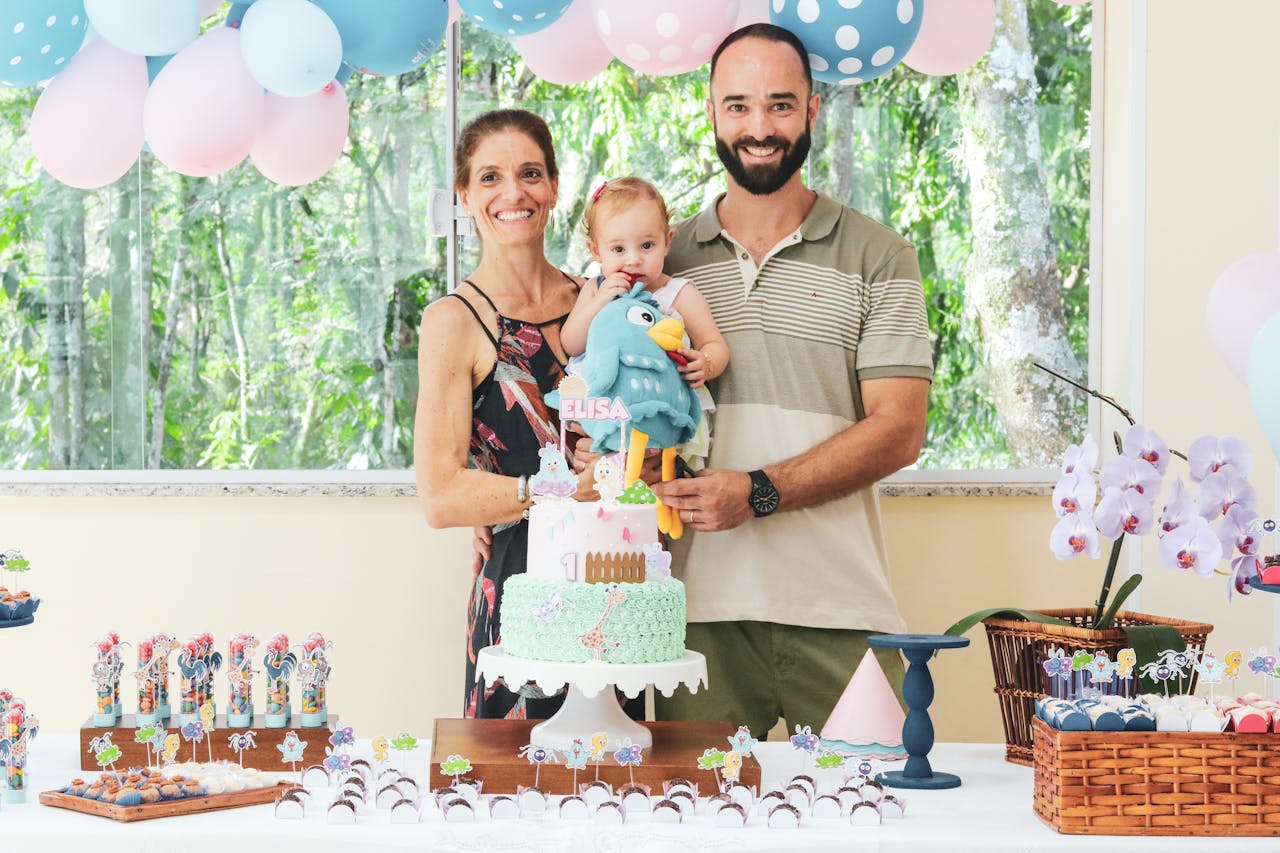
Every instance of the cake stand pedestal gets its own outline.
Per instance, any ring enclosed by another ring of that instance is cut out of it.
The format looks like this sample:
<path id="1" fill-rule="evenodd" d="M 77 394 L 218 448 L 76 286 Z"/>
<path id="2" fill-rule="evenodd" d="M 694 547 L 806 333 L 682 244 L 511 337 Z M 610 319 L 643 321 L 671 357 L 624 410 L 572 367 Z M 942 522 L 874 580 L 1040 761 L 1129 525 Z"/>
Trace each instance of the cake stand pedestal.
<path id="1" fill-rule="evenodd" d="M 706 660 L 702 654 L 689 650 L 677 661 L 644 664 L 568 663 L 530 660 L 507 655 L 501 646 L 490 646 L 480 651 L 477 657 L 477 675 L 489 682 L 502 678 L 513 685 L 534 682 L 550 695 L 569 685 L 563 707 L 553 717 L 534 726 L 531 732 L 531 744 L 566 751 L 576 740 L 604 731 L 613 745 L 629 737 L 632 743 L 648 749 L 654 744 L 649 730 L 626 716 L 611 688 L 615 686 L 630 698 L 637 697 L 649 683 L 668 697 L 683 683 L 693 692 L 707 684 Z"/>
<path id="2" fill-rule="evenodd" d="M 903 743 L 909 755 L 903 770 L 882 772 L 876 779 L 889 786 L 912 789 L 941 789 L 958 787 L 962 782 L 957 775 L 933 771 L 927 756 L 934 742 L 934 730 L 928 709 L 934 697 L 934 687 L 927 661 L 940 649 L 967 647 L 970 643 L 967 637 L 943 635 L 902 634 L 898 635 L 875 635 L 868 637 L 868 644 L 875 647 L 900 649 L 910 664 L 903 680 L 903 697 L 909 708 L 903 728 Z"/>

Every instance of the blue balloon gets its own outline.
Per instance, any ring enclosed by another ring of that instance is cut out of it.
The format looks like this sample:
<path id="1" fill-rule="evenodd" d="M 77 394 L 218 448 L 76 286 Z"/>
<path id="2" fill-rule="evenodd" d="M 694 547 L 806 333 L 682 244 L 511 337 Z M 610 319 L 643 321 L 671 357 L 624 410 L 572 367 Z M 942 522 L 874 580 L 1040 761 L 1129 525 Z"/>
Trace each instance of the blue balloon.
<path id="1" fill-rule="evenodd" d="M 253 0 L 241 1 L 243 2 L 237 2 L 232 5 L 228 12 L 225 25 L 232 28 L 239 28 L 244 16 L 252 4 Z"/>
<path id="2" fill-rule="evenodd" d="M 770 12 L 770 22 L 793 32 L 804 44 L 809 54 L 813 77 L 826 82 L 851 84 L 874 79 L 886 73 L 902 60 L 916 39 L 922 19 L 924 0 L 865 0 L 846 9 L 846 3 L 815 0 L 774 0 Z"/>
<path id="3" fill-rule="evenodd" d="M 329 15 L 341 35 L 343 47 L 343 63 L 357 70 L 378 75 L 394 75 L 406 72 L 426 61 L 443 40 L 448 21 L 448 0 L 380 0 L 376 4 L 366 0 L 314 0 L 315 4 Z"/>
<path id="4" fill-rule="evenodd" d="M 542 30 L 559 18 L 569 8 L 570 0 L 458 0 L 460 9 L 482 27 L 498 35 L 511 36 L 523 36 Z M 588 2 L 588 0 L 577 0 L 577 2 Z"/>
<path id="5" fill-rule="evenodd" d="M 55 76 L 79 50 L 83 43 L 88 22 L 83 0 L 7 0 L 0 4 L 0 86 L 15 87 L 31 86 Z"/>
<path id="6" fill-rule="evenodd" d="M 1271 316 L 1261 327 L 1254 338 L 1250 351 L 1248 366 L 1248 384 L 1250 399 L 1255 413 L 1274 455 L 1280 461 L 1280 312 Z"/>
<path id="7" fill-rule="evenodd" d="M 176 54 L 168 54 L 160 56 L 147 56 L 146 60 L 149 84 L 154 81 L 160 72 Z"/>

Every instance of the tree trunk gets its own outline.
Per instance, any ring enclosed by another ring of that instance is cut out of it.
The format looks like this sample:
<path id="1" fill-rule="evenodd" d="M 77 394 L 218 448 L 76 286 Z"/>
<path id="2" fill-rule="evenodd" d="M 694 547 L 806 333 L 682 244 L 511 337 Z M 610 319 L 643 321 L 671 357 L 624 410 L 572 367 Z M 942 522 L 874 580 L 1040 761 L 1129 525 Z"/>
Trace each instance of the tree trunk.
<path id="1" fill-rule="evenodd" d="M 249 377 L 247 346 L 243 328 L 242 308 L 238 295 L 239 287 L 233 267 L 227 232 L 226 212 L 220 200 L 218 206 L 217 241 L 227 300 L 229 327 L 236 354 L 238 389 L 238 414 L 239 440 L 246 446 L 249 441 L 248 409 Z M 254 273 L 254 257 L 263 236 L 263 205 L 257 205 L 254 210 L 252 231 L 244 242 L 243 261 L 241 271 L 241 281 L 247 286 L 252 284 Z"/>
<path id="2" fill-rule="evenodd" d="M 84 439 L 84 389 L 83 370 L 84 322 L 83 299 L 84 273 L 84 212 L 82 195 L 65 189 L 59 184 L 49 181 L 44 189 L 49 202 L 44 228 L 46 275 L 46 332 L 48 357 L 50 465 L 55 468 L 74 468 L 80 466 Z"/>
<path id="3" fill-rule="evenodd" d="M 138 317 L 139 289 L 145 286 L 149 290 L 150 270 L 135 269 L 130 237 L 136 233 L 132 227 L 136 196 L 136 172 L 132 171 L 112 190 L 116 193 L 115 219 L 108 231 L 111 326 L 111 468 L 138 469 L 143 467 L 145 387 L 143 326 L 149 333 L 150 316 Z"/>
<path id="4" fill-rule="evenodd" d="M 1030 47 L 1025 0 L 996 0 L 998 20 L 993 47 L 982 61 L 959 76 L 959 110 L 963 131 L 963 157 L 968 174 L 974 248 L 965 289 L 966 302 L 978 317 L 984 362 L 992 397 L 1012 454 L 1020 466 L 1045 467 L 1054 465 L 1070 441 L 1084 431 L 1086 415 L 1079 393 L 1033 366 L 1037 360 L 1071 377 L 1085 376 L 1068 342 L 1061 292 L 1061 281 L 1051 229 L 1051 214 L 1043 173 L 1034 60 Z"/>

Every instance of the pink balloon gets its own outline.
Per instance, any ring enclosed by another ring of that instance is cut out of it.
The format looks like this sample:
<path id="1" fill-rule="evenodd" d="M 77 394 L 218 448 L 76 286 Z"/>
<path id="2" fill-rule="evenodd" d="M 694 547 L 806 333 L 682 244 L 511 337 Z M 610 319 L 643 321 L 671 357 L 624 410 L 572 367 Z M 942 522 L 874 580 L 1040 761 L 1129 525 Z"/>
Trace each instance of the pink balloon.
<path id="1" fill-rule="evenodd" d="M 634 0 L 591 0 L 596 23 L 601 38 L 617 58 L 637 71 L 653 75 L 671 75 L 692 71 L 708 61 L 721 41 L 732 31 L 739 16 L 739 0 L 651 0 L 641 3 Z"/>
<path id="2" fill-rule="evenodd" d="M 186 175 L 204 177 L 219 174 L 232 168 L 247 156 L 257 135 L 264 114 L 264 91 L 248 71 L 241 54 L 239 29 L 220 27 L 205 33 L 177 54 L 160 72 L 152 83 L 143 114 L 146 137 L 155 155 L 167 166 Z"/>
<path id="3" fill-rule="evenodd" d="M 143 107 L 147 94 L 148 77 L 145 57 L 120 50 L 101 38 L 96 38 L 79 51 L 50 83 L 40 97 L 32 113 L 29 132 L 33 151 L 45 170 L 62 183 L 82 189 L 95 189 L 112 183 L 125 174 L 137 159 L 143 144 Z"/>
<path id="4" fill-rule="evenodd" d="M 740 0 L 740 7 L 738 16 L 734 26 L 734 30 L 756 23 L 768 23 L 770 19 L 770 0 Z"/>
<path id="5" fill-rule="evenodd" d="M 1280 252 L 1265 252 L 1246 256 L 1231 264 L 1215 281 L 1208 296 L 1206 316 L 1210 340 L 1229 369 L 1247 388 L 1250 349 L 1263 323 L 1280 309 Z"/>
<path id="6" fill-rule="evenodd" d="M 585 82 L 607 67 L 614 56 L 601 39 L 596 29 L 590 3 L 578 1 L 571 4 L 561 17 L 543 30 L 516 39 L 516 44 L 530 70 L 547 81 L 561 85 L 572 85 Z M 566 45 L 572 45 L 572 49 L 566 49 Z"/>
<path id="7" fill-rule="evenodd" d="M 324 175 L 340 157 L 347 138 L 349 122 L 348 101 L 342 86 L 335 81 L 312 95 L 296 98 L 267 94 L 262 127 L 250 153 L 252 161 L 262 175 L 281 185 L 297 186 L 309 183 Z"/>
<path id="8" fill-rule="evenodd" d="M 920 30 L 915 41 L 903 59 L 904 63 L 919 72 L 930 75 L 952 75 L 964 70 L 979 60 L 989 49 L 995 30 L 996 18 L 994 0 L 948 0 L 925 4 Z"/>
<path id="9" fill-rule="evenodd" d="M 222 5 L 222 0 L 198 0 L 198 11 L 199 17 L 203 20 L 219 10 Z"/>

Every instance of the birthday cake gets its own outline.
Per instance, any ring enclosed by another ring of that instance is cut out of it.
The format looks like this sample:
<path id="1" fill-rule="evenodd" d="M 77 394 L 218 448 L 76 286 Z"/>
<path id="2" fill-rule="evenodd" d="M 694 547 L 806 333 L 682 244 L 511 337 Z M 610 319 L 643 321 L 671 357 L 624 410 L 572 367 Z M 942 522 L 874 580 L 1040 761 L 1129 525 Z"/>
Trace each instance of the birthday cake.
<path id="1" fill-rule="evenodd" d="M 552 493 L 558 489 L 546 482 L 532 481 L 536 504 L 530 509 L 527 572 L 507 579 L 503 588 L 500 626 L 501 644 L 507 654 L 528 659 L 564 662 L 645 663 L 679 660 L 684 654 L 686 607 L 684 584 L 670 576 L 670 554 L 662 548 L 658 533 L 655 497 L 641 480 L 622 491 L 619 460 L 607 455 L 597 464 L 596 481 L 601 500 L 581 503 Z M 560 453 L 553 445 L 546 446 L 543 456 Z"/>

